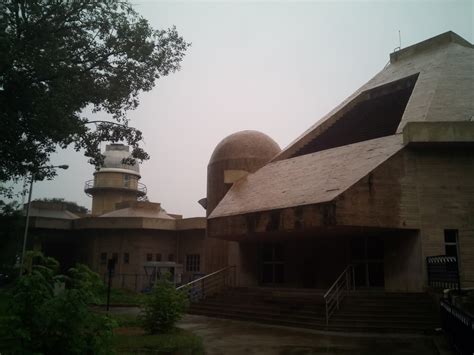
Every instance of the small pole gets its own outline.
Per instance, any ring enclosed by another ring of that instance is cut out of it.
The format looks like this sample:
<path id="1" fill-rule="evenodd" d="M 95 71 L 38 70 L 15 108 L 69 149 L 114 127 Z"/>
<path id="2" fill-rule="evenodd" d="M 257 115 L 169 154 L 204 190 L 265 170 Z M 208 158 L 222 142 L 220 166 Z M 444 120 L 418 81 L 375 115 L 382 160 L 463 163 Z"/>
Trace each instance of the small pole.
<path id="1" fill-rule="evenodd" d="M 116 260 L 114 259 L 109 259 L 108 262 L 108 281 L 107 298 L 106 311 L 109 312 L 110 304 L 110 294 L 111 290 L 112 278 Z"/>
<path id="2" fill-rule="evenodd" d="M 31 174 L 31 178 L 29 192 L 28 203 L 27 210 L 25 227 L 23 241 L 23 246 L 22 250 L 20 268 L 19 272 L 19 276 L 21 277 L 23 269 L 24 259 L 25 253 L 26 251 L 27 239 L 29 224 L 30 211 L 32 194 L 33 184 L 34 180 L 34 176 L 35 175 Z"/>

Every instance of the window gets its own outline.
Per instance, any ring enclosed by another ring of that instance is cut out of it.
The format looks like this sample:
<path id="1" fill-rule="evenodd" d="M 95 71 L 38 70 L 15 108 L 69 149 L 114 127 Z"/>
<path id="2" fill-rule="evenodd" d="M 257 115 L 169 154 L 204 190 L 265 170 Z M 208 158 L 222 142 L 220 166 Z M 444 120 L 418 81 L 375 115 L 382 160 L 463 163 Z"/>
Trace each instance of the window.
<path id="1" fill-rule="evenodd" d="M 168 261 L 172 262 L 176 261 L 174 259 L 174 254 L 169 254 L 168 257 Z"/>
<path id="2" fill-rule="evenodd" d="M 130 187 L 130 175 L 128 174 L 124 174 L 123 179 L 124 177 L 124 186 L 126 187 Z"/>
<path id="3" fill-rule="evenodd" d="M 153 254 L 150 253 L 146 254 L 146 261 L 150 262 L 151 260 L 152 262 L 152 255 Z"/>
<path id="4" fill-rule="evenodd" d="M 194 272 L 198 271 L 196 272 L 200 271 L 200 255 L 198 254 L 191 254 L 186 256 L 186 271 Z"/>
<path id="5" fill-rule="evenodd" d="M 123 263 L 125 264 L 129 264 L 129 253 L 124 253 L 123 256 Z"/>
<path id="6" fill-rule="evenodd" d="M 102 265 L 106 265 L 107 261 L 107 253 L 103 252 L 100 255 L 100 264 Z"/>
<path id="7" fill-rule="evenodd" d="M 115 260 L 116 265 L 118 262 L 118 253 L 113 253 L 112 255 L 112 259 Z"/>
<path id="8" fill-rule="evenodd" d="M 448 256 L 453 256 L 457 258 L 458 254 L 457 250 L 458 246 L 457 244 L 458 240 L 458 230 L 454 229 L 445 229 L 444 232 L 445 250 L 445 254 Z"/>
<path id="9" fill-rule="evenodd" d="M 161 261 L 162 259 L 162 257 L 160 253 L 157 253 L 156 256 L 156 261 Z"/>
<path id="10" fill-rule="evenodd" d="M 417 80 L 418 74 L 410 76 L 384 85 L 382 85 L 361 93 L 333 116 L 333 122 L 325 128 L 321 124 L 318 134 L 312 133 L 314 138 L 303 146 L 297 151 L 290 156 L 292 157 L 299 156 L 341 146 L 395 134 L 400 123 L 404 112 Z"/>

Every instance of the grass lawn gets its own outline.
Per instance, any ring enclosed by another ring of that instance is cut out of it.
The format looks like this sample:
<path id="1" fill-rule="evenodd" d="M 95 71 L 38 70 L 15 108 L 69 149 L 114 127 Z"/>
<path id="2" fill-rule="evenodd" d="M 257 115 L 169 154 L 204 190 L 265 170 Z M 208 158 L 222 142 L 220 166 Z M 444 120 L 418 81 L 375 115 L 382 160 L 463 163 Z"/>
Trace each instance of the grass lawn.
<path id="1" fill-rule="evenodd" d="M 117 322 L 117 326 L 114 330 L 114 335 L 113 348 L 119 354 L 194 354 L 204 354 L 204 349 L 202 339 L 198 336 L 186 330 L 175 328 L 171 333 L 152 335 L 146 334 L 140 326 L 140 322 L 135 315 L 123 314 L 113 314 L 112 318 Z"/>
<path id="2" fill-rule="evenodd" d="M 111 289 L 110 300 L 110 305 L 128 305 L 133 306 L 140 305 L 147 296 L 145 294 L 123 289 Z M 100 295 L 100 304 L 105 306 L 107 299 L 107 291 L 105 288 Z"/>
<path id="3" fill-rule="evenodd" d="M 167 334 L 147 335 L 140 327 L 129 327 L 125 328 L 116 328 L 114 332 L 115 333 L 114 344 L 114 350 L 120 354 L 135 354 L 139 353 L 166 354 L 204 354 L 204 349 L 202 339 L 188 331 L 177 329 Z"/>

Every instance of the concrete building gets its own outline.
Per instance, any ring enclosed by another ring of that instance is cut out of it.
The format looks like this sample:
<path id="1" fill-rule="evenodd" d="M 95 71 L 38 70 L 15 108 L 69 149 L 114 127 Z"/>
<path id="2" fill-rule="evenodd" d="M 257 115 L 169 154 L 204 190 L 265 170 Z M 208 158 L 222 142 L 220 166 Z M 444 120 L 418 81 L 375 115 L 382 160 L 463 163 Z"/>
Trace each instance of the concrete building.
<path id="1" fill-rule="evenodd" d="M 252 130 L 232 134 L 216 146 L 208 165 L 207 197 L 200 202 L 206 209 L 207 218 L 184 219 L 180 216 L 168 213 L 158 204 L 145 201 L 146 187 L 139 182 L 139 166 L 122 164 L 129 154 L 127 146 L 113 144 L 106 147 L 104 167 L 94 173 L 94 180 L 86 182 L 85 191 L 93 197 L 92 216 L 78 218 L 62 213 L 60 218 L 38 215 L 32 219 L 32 227 L 43 250 L 59 259 L 66 267 L 73 261 L 81 261 L 104 274 L 108 258 L 118 259 L 117 273 L 127 275 L 143 274 L 145 263 L 152 261 L 174 262 L 184 267 L 183 281 L 189 280 L 197 273 L 209 273 L 235 264 L 238 285 L 246 287 L 264 286 L 326 290 L 349 264 L 354 266 L 354 280 L 358 288 L 374 288 L 390 292 L 416 293 L 428 290 L 426 258 L 435 255 L 450 255 L 458 257 L 462 286 L 474 286 L 474 57 L 472 44 L 452 32 L 448 32 L 390 54 L 390 62 L 385 68 L 283 150 L 267 135 Z M 136 280 L 123 278 L 122 285 L 136 288 Z"/>
<path id="2" fill-rule="evenodd" d="M 237 265 L 238 283 L 242 286 L 271 286 L 328 289 L 349 264 L 354 265 L 356 287 L 381 289 L 392 292 L 419 292 L 427 290 L 426 258 L 435 255 L 454 255 L 459 259 L 462 286 L 473 287 L 474 282 L 474 46 L 454 33 L 448 32 L 390 54 L 390 64 L 282 151 L 269 137 L 261 133 L 245 131 L 227 137 L 216 148 L 209 163 L 208 174 L 207 236 L 228 242 L 228 265 Z"/>
<path id="3" fill-rule="evenodd" d="M 37 249 L 43 250 L 46 255 L 56 257 L 64 268 L 72 267 L 77 261 L 86 264 L 101 275 L 105 275 L 107 271 L 107 261 L 114 258 L 117 262 L 115 269 L 114 286 L 140 290 L 148 286 L 152 275 L 151 265 L 164 263 L 171 269 L 176 268 L 182 271 L 180 282 L 186 282 L 201 274 L 211 271 L 208 267 L 205 250 L 209 243 L 205 236 L 206 222 L 205 218 L 184 218 L 180 215 L 168 213 L 159 204 L 146 201 L 146 186 L 139 182 L 140 176 L 139 166 L 122 163 L 130 156 L 128 147 L 121 144 L 109 144 L 104 153 L 105 159 L 102 167 L 94 173 L 94 179 L 86 182 L 84 190 L 92 199 L 92 214 L 85 216 L 78 216 L 66 210 L 65 205 L 60 203 L 32 202 L 31 235 Z"/>

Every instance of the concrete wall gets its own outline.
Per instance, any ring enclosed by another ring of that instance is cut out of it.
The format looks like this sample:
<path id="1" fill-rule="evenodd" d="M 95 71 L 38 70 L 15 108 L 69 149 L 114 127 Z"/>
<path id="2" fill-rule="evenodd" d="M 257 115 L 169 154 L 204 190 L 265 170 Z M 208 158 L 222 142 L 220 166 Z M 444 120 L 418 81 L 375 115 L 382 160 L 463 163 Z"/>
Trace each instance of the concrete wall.
<path id="1" fill-rule="evenodd" d="M 136 201 L 137 197 L 136 191 L 138 187 L 138 177 L 134 175 L 116 172 L 96 172 L 94 178 L 94 188 L 119 188 L 116 190 L 94 190 L 92 204 L 92 215 L 100 215 L 115 210 L 116 203 L 127 201 Z M 124 175 L 128 175 L 128 183 L 126 184 L 124 179 Z M 125 190 L 130 188 L 130 191 Z"/>
<path id="2" fill-rule="evenodd" d="M 427 286 L 426 257 L 445 254 L 444 229 L 457 229 L 459 233 L 459 244 L 462 282 L 467 287 L 474 286 L 474 220 L 474 149 L 470 146 L 461 147 L 433 146 L 428 148 L 419 147 L 411 149 L 407 148 L 383 164 L 336 199 L 335 214 L 336 224 L 411 229 L 419 230 L 419 242 L 402 238 L 398 242 L 389 242 L 388 253 L 392 247 L 400 256 L 397 261 L 393 258 L 387 262 L 387 274 L 394 277 L 393 282 L 388 281 L 386 285 L 392 285 L 395 291 L 408 287 L 414 291 Z M 392 272 L 398 267 L 405 268 L 410 264 L 407 272 L 401 271 L 397 276 Z"/>

